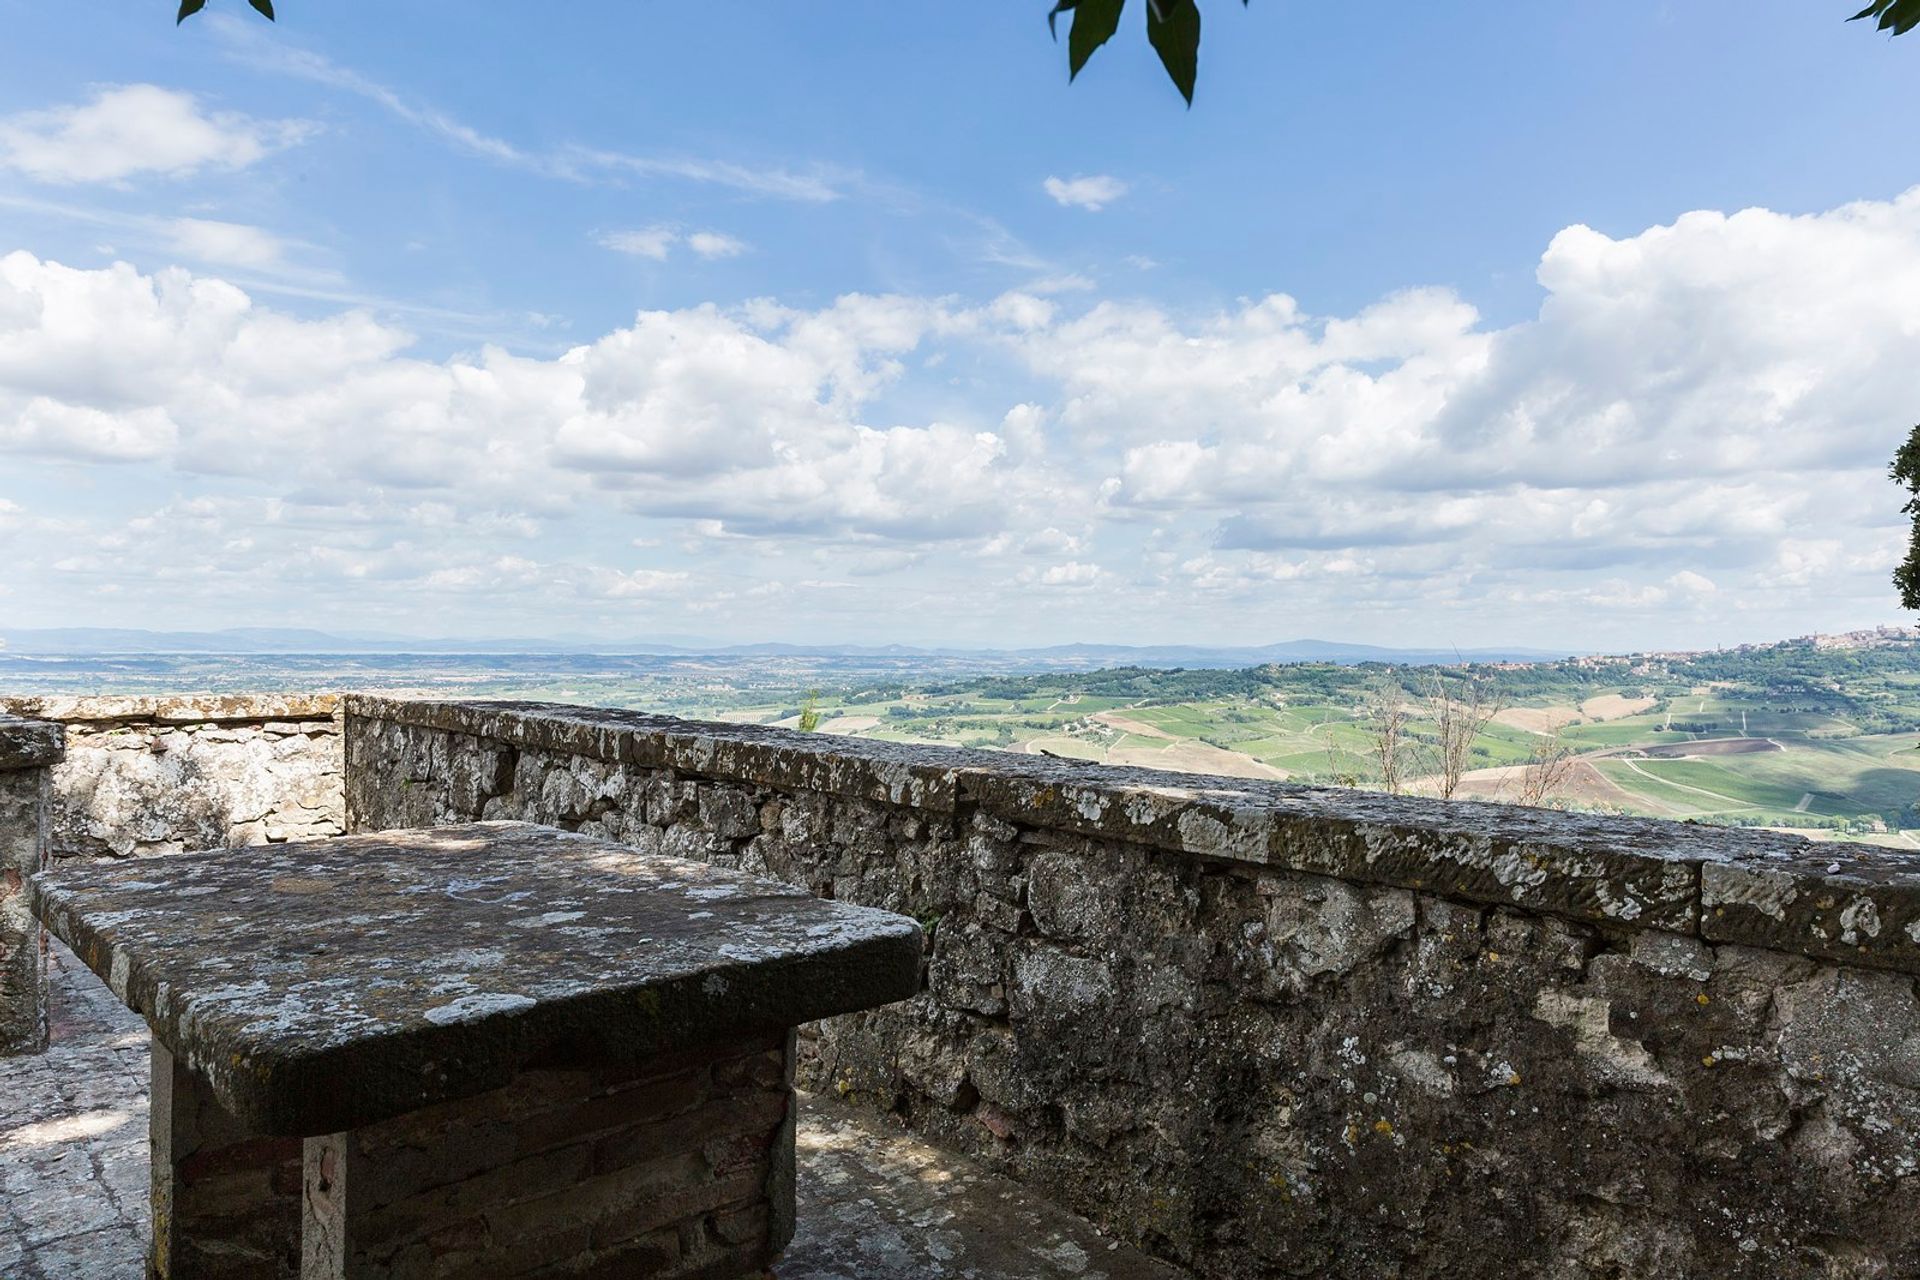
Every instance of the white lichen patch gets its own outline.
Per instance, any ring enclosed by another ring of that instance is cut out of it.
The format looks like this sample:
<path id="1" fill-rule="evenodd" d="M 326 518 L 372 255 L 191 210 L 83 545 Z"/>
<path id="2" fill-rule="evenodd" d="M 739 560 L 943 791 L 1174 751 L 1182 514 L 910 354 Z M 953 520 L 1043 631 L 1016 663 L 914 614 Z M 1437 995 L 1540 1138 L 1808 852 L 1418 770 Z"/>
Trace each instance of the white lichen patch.
<path id="1" fill-rule="evenodd" d="M 488 1016 L 532 1008 L 538 1003 L 528 996 L 511 993 L 481 992 L 462 997 L 447 1004 L 427 1009 L 424 1014 L 426 1020 L 437 1025 L 445 1025 L 476 1020 Z"/>
<path id="2" fill-rule="evenodd" d="M 1840 920 L 1842 941 L 1849 945 L 1859 945 L 1862 938 L 1877 938 L 1882 930 L 1876 904 L 1870 899 L 1862 897 L 1856 899 L 1841 911 Z"/>
<path id="3" fill-rule="evenodd" d="M 1490 869 L 1496 880 L 1508 889 L 1516 901 L 1525 900 L 1526 890 L 1544 883 L 1550 874 L 1540 859 L 1516 848 L 1504 851 L 1491 859 Z"/>
<path id="4" fill-rule="evenodd" d="M 518 928 L 537 928 L 565 924 L 582 919 L 587 914 L 583 911 L 550 911 L 534 917 L 528 917 L 510 921 L 508 926 Z"/>
<path id="5" fill-rule="evenodd" d="M 1613 885 L 1605 879 L 1595 879 L 1594 884 L 1594 894 L 1603 914 L 1611 918 L 1627 921 L 1636 920 L 1642 914 L 1643 906 L 1638 898 L 1627 892 L 1616 893 Z"/>
<path id="6" fill-rule="evenodd" d="M 1072 792 L 1075 811 L 1085 822 L 1098 823 L 1103 819 L 1112 802 L 1112 796 L 1102 792 L 1086 790 L 1076 790 Z"/>

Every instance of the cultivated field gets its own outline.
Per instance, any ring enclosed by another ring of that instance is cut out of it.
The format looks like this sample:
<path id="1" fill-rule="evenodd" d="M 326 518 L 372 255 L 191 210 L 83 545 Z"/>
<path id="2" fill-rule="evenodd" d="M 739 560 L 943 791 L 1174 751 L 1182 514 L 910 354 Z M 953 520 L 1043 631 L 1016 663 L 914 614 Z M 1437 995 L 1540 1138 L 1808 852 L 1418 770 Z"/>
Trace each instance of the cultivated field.
<path id="1" fill-rule="evenodd" d="M 1818 660 L 1844 669 L 1813 679 L 1798 669 L 1789 678 L 1757 661 L 1731 674 L 1621 667 L 1617 683 L 1591 677 L 1580 664 L 1555 664 L 1476 675 L 1495 693 L 1490 715 L 1473 739 L 1460 797 L 1513 801 L 1523 794 L 1529 762 L 1559 752 L 1570 758 L 1547 801 L 1558 806 L 1798 830 L 1830 839 L 1869 839 L 1914 848 L 1905 828 L 1920 828 L 1920 648 L 1908 648 L 1861 674 L 1829 655 Z M 1240 673 L 1092 673 L 1076 677 L 1001 678 L 918 690 L 857 707 L 830 706 L 825 728 L 890 740 L 950 743 L 1227 776 L 1370 786 L 1381 780 L 1380 687 L 1393 684 L 1410 716 L 1400 769 L 1412 791 L 1438 791 L 1437 710 L 1431 674 L 1278 666 Z"/>

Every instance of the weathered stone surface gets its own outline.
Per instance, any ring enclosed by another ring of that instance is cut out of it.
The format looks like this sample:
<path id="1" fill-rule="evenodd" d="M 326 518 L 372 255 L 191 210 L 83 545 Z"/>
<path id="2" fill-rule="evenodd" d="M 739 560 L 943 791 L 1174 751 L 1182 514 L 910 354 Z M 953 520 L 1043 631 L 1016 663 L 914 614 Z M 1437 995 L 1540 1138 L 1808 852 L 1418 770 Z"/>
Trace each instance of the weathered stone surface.
<path id="1" fill-rule="evenodd" d="M 531 1062 L 640 1062 L 670 1050 L 902 999 L 918 988 L 922 934 L 910 919 L 817 898 L 791 886 L 525 824 L 500 823 L 346 838 L 284 847 L 62 869 L 31 881 L 35 912 L 150 1023 L 183 1063 L 203 1074 L 218 1101 L 253 1132 L 302 1136 L 351 1129 L 436 1102 L 500 1087 Z"/>
<path id="2" fill-rule="evenodd" d="M 0 771 L 45 767 L 58 762 L 64 750 L 63 736 L 59 725 L 41 719 L 26 719 L 0 711 Z"/>
<path id="3" fill-rule="evenodd" d="M 617 714 L 596 720 L 595 755 L 539 744 L 527 709 L 503 723 L 483 711 L 349 703 L 352 820 L 367 825 L 512 816 L 591 830 L 642 848 L 677 847 L 721 865 L 764 866 L 823 895 L 907 913 L 933 926 L 927 991 L 910 1002 L 822 1022 L 801 1036 L 801 1079 L 810 1086 L 901 1117 L 917 1132 L 1049 1191 L 1133 1241 L 1212 1276 L 1300 1275 L 1352 1280 L 1534 1276 L 1559 1280 L 1820 1280 L 1911 1275 L 1920 1250 L 1920 1087 L 1913 1084 L 1915 965 L 1886 939 L 1910 892 L 1915 862 L 1895 856 L 1871 874 L 1883 946 L 1799 936 L 1805 927 L 1706 912 L 1703 878 L 1782 869 L 1794 887 L 1847 883 L 1858 863 L 1807 862 L 1803 842 L 1706 827 L 1462 806 L 926 748 L 924 767 L 950 766 L 955 803 L 924 807 L 798 785 L 768 762 L 782 735 L 763 731 L 752 755 L 693 768 L 670 765 L 655 745 L 616 742 Z"/>
<path id="4" fill-rule="evenodd" d="M 54 859 L 170 853 L 224 846 L 235 847 L 334 836 L 344 829 L 343 764 L 338 699 L 332 696 L 274 695 L 196 695 L 171 697 L 0 698 L 0 710 L 11 708 L 56 721 L 49 732 L 64 737 L 64 759 L 53 766 L 50 841 Z"/>
<path id="5" fill-rule="evenodd" d="M 1747 857 L 1707 863 L 1702 867 L 1702 932 L 1708 939 L 1758 944 L 1809 955 L 1920 973 L 1920 860 L 1895 853 L 1891 856 L 1847 846 L 1801 844 Z"/>
<path id="6" fill-rule="evenodd" d="M 340 706 L 338 694 L 195 694 L 177 695 L 81 696 L 0 696 L 0 712 L 60 722 L 196 724 L 323 721 L 334 719 Z"/>

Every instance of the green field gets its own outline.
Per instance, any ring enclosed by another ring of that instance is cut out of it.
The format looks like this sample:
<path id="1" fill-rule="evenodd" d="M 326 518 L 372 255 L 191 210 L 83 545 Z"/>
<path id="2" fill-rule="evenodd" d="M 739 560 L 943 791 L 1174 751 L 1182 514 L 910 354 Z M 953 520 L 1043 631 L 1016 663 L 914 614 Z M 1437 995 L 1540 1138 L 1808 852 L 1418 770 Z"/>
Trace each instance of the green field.
<path id="1" fill-rule="evenodd" d="M 869 689 L 820 690 L 814 700 L 828 730 L 888 740 L 944 743 L 1169 769 L 1362 786 L 1379 786 L 1381 699 L 1401 701 L 1409 716 L 1401 772 L 1412 791 L 1436 791 L 1436 682 L 1476 682 L 1504 712 L 1474 735 L 1460 796 L 1513 800 L 1529 761 L 1559 750 L 1574 758 L 1570 779 L 1544 802 L 1567 807 L 1800 830 L 1827 838 L 1861 838 L 1918 847 L 1920 832 L 1920 644 L 1866 651 L 1820 651 L 1791 646 L 1654 663 L 1624 659 L 1449 670 L 1298 665 L 1235 672 L 1123 670 L 1048 676 L 998 677 L 900 690 L 884 697 Z M 732 717 L 793 724 L 799 708 L 734 707 Z M 1757 749 L 1727 755 L 1729 740 L 1744 740 Z"/>

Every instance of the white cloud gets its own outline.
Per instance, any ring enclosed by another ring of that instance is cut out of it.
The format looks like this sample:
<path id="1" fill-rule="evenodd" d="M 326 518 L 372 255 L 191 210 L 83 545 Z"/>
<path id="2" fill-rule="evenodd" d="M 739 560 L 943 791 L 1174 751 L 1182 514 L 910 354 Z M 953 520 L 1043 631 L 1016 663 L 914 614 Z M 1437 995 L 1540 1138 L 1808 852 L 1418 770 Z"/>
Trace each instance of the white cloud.
<path id="1" fill-rule="evenodd" d="M 172 249 L 192 259 L 213 264 L 259 270 L 272 270 L 283 267 L 287 248 L 285 240 L 262 228 L 246 224 L 194 218 L 177 218 L 166 223 L 167 239 Z"/>
<path id="2" fill-rule="evenodd" d="M 1129 190 L 1128 184 L 1110 175 L 1090 175 L 1064 179 L 1050 175 L 1043 183 L 1044 191 L 1062 206 L 1082 208 L 1091 211 L 1098 211 L 1123 197 Z"/>
<path id="3" fill-rule="evenodd" d="M 712 231 L 696 231 L 686 236 L 686 244 L 691 251 L 702 258 L 711 259 L 731 258 L 745 253 L 749 247 L 744 241 L 723 233 Z"/>
<path id="4" fill-rule="evenodd" d="M 1103 570 L 1096 564 L 1077 562 L 1067 562 L 1042 569 L 1025 568 L 1018 576 L 1019 582 L 1050 587 L 1085 587 L 1091 585 L 1103 576 Z"/>
<path id="5" fill-rule="evenodd" d="M 270 154 L 304 140 L 316 130 L 311 123 L 294 120 L 265 121 L 232 112 L 208 112 L 193 94 L 146 84 L 101 88 L 88 103 L 0 117 L 0 165 L 42 182 L 66 184 L 116 182 L 141 174 L 181 177 L 208 170 L 247 168 Z"/>
<path id="6" fill-rule="evenodd" d="M 605 233 L 596 237 L 598 244 L 613 251 L 657 261 L 665 261 L 678 244 L 703 259 L 712 260 L 735 257 L 747 252 L 749 247 L 744 241 L 718 231 L 706 230 L 683 233 L 677 228 L 666 225 L 657 225 L 644 228 Z"/>
<path id="7" fill-rule="evenodd" d="M 659 261 L 665 261 L 679 234 L 671 228 L 656 226 L 642 229 L 605 233 L 597 238 L 602 247 L 618 252 Z"/>

